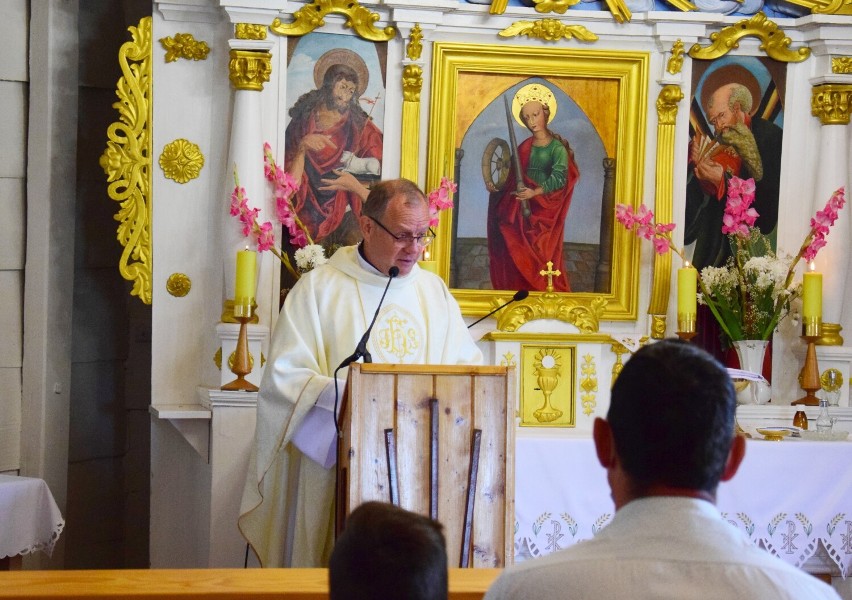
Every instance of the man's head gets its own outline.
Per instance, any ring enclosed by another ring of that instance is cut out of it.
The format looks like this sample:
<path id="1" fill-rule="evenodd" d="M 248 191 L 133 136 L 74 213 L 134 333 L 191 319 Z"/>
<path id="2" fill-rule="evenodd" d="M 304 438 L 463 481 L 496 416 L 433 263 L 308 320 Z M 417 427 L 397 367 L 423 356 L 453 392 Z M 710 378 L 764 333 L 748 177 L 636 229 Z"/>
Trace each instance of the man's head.
<path id="1" fill-rule="evenodd" d="M 748 175 L 752 177 L 758 182 L 762 180 L 763 174 L 762 160 L 753 134 L 747 123 L 747 117 L 750 113 L 753 106 L 753 98 L 747 87 L 741 84 L 731 83 L 722 86 L 712 94 L 705 108 L 708 121 L 713 127 L 720 140 L 728 146 L 732 146 L 743 159 L 749 171 Z"/>
<path id="2" fill-rule="evenodd" d="M 446 600 L 448 592 L 446 547 L 441 525 L 426 517 L 386 503 L 368 502 L 358 507 L 347 517 L 345 529 L 336 542 L 330 559 L 329 570 L 330 600 L 356 600 L 378 598 L 404 598 L 412 600 Z"/>
<path id="3" fill-rule="evenodd" d="M 685 495 L 714 500 L 718 483 L 733 476 L 743 457 L 745 440 L 734 435 L 736 400 L 732 382 L 726 370 L 712 357 L 701 349 L 680 340 L 665 340 L 640 348 L 627 363 L 613 386 L 607 420 L 596 419 L 594 434 L 599 460 L 608 470 L 610 483 L 617 509 L 635 498 L 651 495 Z"/>
<path id="4" fill-rule="evenodd" d="M 392 266 L 398 266 L 401 277 L 407 275 L 421 257 L 423 247 L 421 243 L 412 239 L 429 234 L 429 224 L 430 216 L 428 202 L 422 191 L 411 181 L 404 179 L 382 181 L 372 188 L 362 208 L 360 222 L 363 239 L 363 249 L 367 260 L 381 272 L 387 273 Z"/>
<path id="5" fill-rule="evenodd" d="M 322 91 L 327 108 L 333 108 L 342 113 L 347 111 L 353 104 L 357 105 L 357 94 L 359 83 L 358 76 L 354 69 L 344 64 L 335 64 L 328 68 L 323 79 Z"/>

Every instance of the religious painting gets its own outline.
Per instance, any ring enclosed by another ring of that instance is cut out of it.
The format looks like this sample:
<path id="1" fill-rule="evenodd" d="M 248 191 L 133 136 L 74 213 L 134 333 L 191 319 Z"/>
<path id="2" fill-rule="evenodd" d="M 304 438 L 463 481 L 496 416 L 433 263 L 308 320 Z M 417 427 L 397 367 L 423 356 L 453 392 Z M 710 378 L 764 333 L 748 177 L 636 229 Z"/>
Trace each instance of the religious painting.
<path id="1" fill-rule="evenodd" d="M 361 238 L 358 222 L 362 202 L 366 199 L 370 186 L 381 177 L 383 162 L 383 129 L 385 98 L 387 44 L 370 42 L 354 36 L 314 32 L 301 37 L 292 38 L 288 41 L 285 148 L 284 168 L 301 184 L 292 201 L 296 212 L 314 242 L 324 246 L 328 257 L 338 246 L 356 244 Z"/>
<path id="2" fill-rule="evenodd" d="M 431 100 L 427 189 L 432 189 L 443 175 L 453 178 L 458 186 L 453 210 L 443 212 L 433 254 L 465 314 L 484 314 L 493 298 L 510 297 L 519 290 L 569 294 L 582 305 L 602 296 L 606 300 L 605 319 L 635 319 L 639 252 L 634 240 L 614 227 L 614 205 L 641 198 L 647 89 L 648 54 L 632 52 L 587 52 L 567 49 L 435 43 L 433 54 L 433 90 Z"/>
<path id="3" fill-rule="evenodd" d="M 690 134 L 684 239 L 693 264 L 699 269 L 709 266 L 723 266 L 732 253 L 726 235 L 721 232 L 727 193 L 727 182 L 733 175 L 745 179 L 753 178 L 755 183 L 755 199 L 752 207 L 759 213 L 755 225 L 774 242 L 777 226 L 786 75 L 786 64 L 766 58 L 728 56 L 714 61 L 695 61 L 693 68 L 693 93 L 690 112 Z"/>
<path id="4" fill-rule="evenodd" d="M 574 392 L 575 388 L 575 366 L 576 346 L 560 344 L 521 344 L 521 395 L 519 405 L 520 426 L 531 427 L 576 427 Z"/>

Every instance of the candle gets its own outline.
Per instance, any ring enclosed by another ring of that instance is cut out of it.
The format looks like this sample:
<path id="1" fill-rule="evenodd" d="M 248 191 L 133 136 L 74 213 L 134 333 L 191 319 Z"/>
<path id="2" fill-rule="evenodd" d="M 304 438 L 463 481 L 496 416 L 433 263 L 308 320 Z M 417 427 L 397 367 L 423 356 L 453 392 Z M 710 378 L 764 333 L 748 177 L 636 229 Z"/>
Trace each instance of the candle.
<path id="1" fill-rule="evenodd" d="M 250 250 L 248 248 L 237 252 L 235 298 L 234 296 L 235 305 L 251 305 L 254 299 L 256 283 L 256 252 Z"/>
<path id="2" fill-rule="evenodd" d="M 419 266 L 423 269 L 431 272 L 437 274 L 438 271 L 437 266 L 437 261 L 430 260 L 430 253 L 428 250 L 424 250 L 423 254 L 422 259 L 418 261 Z"/>
<path id="3" fill-rule="evenodd" d="M 697 310 L 697 270 L 687 262 L 684 267 L 678 270 L 678 319 L 690 319 L 694 321 Z"/>
<path id="4" fill-rule="evenodd" d="M 803 277 L 803 318 L 806 320 L 821 320 L 822 314 L 822 273 L 815 272 L 813 261 L 810 265 L 810 271 L 805 273 Z"/>

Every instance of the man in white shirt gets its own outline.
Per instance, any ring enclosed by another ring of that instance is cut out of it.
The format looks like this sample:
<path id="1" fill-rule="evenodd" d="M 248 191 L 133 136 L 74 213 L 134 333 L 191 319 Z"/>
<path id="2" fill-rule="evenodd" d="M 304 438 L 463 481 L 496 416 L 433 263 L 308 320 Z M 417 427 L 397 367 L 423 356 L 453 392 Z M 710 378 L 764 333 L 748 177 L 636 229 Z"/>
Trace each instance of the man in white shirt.
<path id="1" fill-rule="evenodd" d="M 303 275 L 288 294 L 272 337 L 269 362 L 262 377 L 258 399 L 255 449 L 252 454 L 238 524 L 263 567 L 325 567 L 333 545 L 334 525 L 335 370 L 353 354 L 388 289 L 366 347 L 374 363 L 481 364 L 483 357 L 464 324 L 458 305 L 441 278 L 418 267 L 417 262 L 431 238 L 428 200 L 410 180 L 395 180 L 378 183 L 370 192 L 359 219 L 364 242 L 338 250 L 327 263 Z M 338 371 L 337 394 L 341 394 L 348 369 Z"/>
<path id="2" fill-rule="evenodd" d="M 734 434 L 736 405 L 733 385 L 725 369 L 703 350 L 679 340 L 666 340 L 641 348 L 626 365 L 613 386 L 607 419 L 596 418 L 593 433 L 598 459 L 606 471 L 617 513 L 611 522 L 592 539 L 562 551 L 508 568 L 487 592 L 485 600 L 562 598 L 575 600 L 609 598 L 654 599 L 767 599 L 839 599 L 837 593 L 828 585 L 760 549 L 722 518 L 715 504 L 717 484 L 734 476 L 745 454 L 745 438 Z"/>

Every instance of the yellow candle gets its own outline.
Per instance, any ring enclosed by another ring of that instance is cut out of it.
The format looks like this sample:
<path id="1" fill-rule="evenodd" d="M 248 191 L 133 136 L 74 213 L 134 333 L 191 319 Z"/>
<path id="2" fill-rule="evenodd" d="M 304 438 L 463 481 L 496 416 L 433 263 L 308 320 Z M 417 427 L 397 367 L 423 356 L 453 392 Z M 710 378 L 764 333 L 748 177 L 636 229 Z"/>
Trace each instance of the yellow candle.
<path id="1" fill-rule="evenodd" d="M 244 305 L 251 305 L 255 295 L 256 281 L 256 252 L 252 251 L 248 249 L 237 251 L 235 296 L 235 304 Z"/>
<path id="2" fill-rule="evenodd" d="M 822 273 L 814 271 L 814 266 L 811 262 L 811 271 L 805 273 L 803 277 L 803 319 L 821 319 L 822 313 Z"/>
<path id="3" fill-rule="evenodd" d="M 678 318 L 694 318 L 697 311 L 697 270 L 686 262 L 686 265 L 678 270 Z"/>

